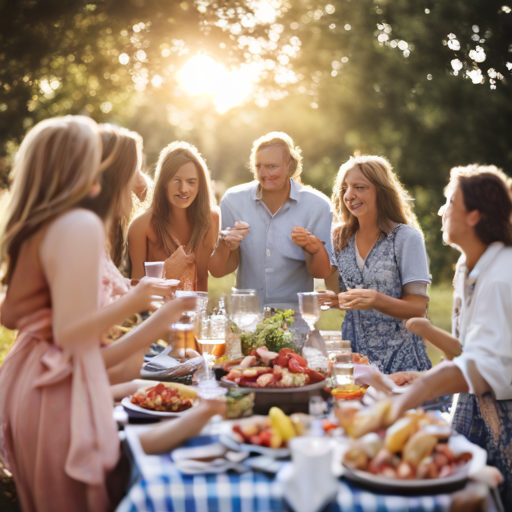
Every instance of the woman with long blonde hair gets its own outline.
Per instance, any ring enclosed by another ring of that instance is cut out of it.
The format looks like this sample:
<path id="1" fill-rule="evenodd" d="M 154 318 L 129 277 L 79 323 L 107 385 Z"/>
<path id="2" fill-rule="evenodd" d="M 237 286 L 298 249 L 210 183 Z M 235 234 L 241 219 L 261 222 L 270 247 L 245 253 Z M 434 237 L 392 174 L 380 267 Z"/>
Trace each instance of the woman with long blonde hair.
<path id="1" fill-rule="evenodd" d="M 8 287 L 1 309 L 2 325 L 18 331 L 17 339 L 0 368 L 0 458 L 13 474 L 22 508 L 25 512 L 104 511 L 112 508 L 106 486 L 106 475 L 116 466 L 119 455 L 119 444 L 116 426 L 112 418 L 112 397 L 105 368 L 114 365 L 145 343 L 164 335 L 170 322 L 178 319 L 182 311 L 195 307 L 195 300 L 187 298 L 168 302 L 146 321 L 144 337 L 136 333 L 125 342 L 100 351 L 100 333 L 133 313 L 146 310 L 152 295 L 170 295 L 170 287 L 160 280 L 147 280 L 144 285 L 106 307 L 99 308 L 101 260 L 105 250 L 104 227 L 97 215 L 78 206 L 85 197 L 98 194 L 100 186 L 101 139 L 95 122 L 83 116 L 68 116 L 44 121 L 35 126 L 23 140 L 13 170 L 13 179 L 0 236 L 0 261 L 3 271 L 3 281 Z"/>
<path id="2" fill-rule="evenodd" d="M 131 268 L 131 277 L 137 279 L 144 276 L 144 262 L 165 261 L 164 274 L 167 279 L 175 278 L 181 281 L 180 288 L 185 289 L 207 291 L 208 273 L 208 264 L 217 238 L 219 227 L 219 214 L 216 208 L 208 169 L 204 160 L 195 147 L 185 142 L 173 142 L 161 151 L 157 165 L 153 198 L 150 208 L 131 223 L 128 233 L 128 243 Z"/>
<path id="3" fill-rule="evenodd" d="M 377 156 L 359 156 L 351 158 L 341 166 L 333 189 L 332 202 L 340 223 L 334 230 L 333 239 L 339 275 L 340 294 L 337 301 L 340 308 L 346 310 L 342 331 L 344 339 L 351 340 L 353 351 L 365 354 L 385 373 L 412 370 L 422 371 L 431 367 L 423 340 L 405 329 L 402 321 L 417 316 L 425 316 L 428 302 L 427 289 L 430 279 L 426 252 L 422 234 L 411 206 L 411 198 L 399 181 L 387 160 Z"/>

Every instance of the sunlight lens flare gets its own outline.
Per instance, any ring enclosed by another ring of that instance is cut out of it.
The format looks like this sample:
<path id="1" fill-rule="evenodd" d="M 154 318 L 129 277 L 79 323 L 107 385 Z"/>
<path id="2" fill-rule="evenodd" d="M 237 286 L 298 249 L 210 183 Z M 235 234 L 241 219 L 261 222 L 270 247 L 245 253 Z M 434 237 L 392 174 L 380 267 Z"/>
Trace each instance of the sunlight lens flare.
<path id="1" fill-rule="evenodd" d="M 253 85 L 257 78 L 252 70 L 247 67 L 232 71 L 228 71 L 211 57 L 204 55 L 197 55 L 188 60 L 180 72 L 180 78 L 184 87 L 189 93 L 194 95 L 207 94 L 213 96 L 213 102 L 216 108 L 219 113 L 224 113 L 231 108 L 240 105 L 249 95 L 252 91 Z"/>
<path id="2" fill-rule="evenodd" d="M 215 60 L 208 56 L 204 55 L 196 55 L 186 62 L 181 71 L 181 79 L 185 88 L 192 94 L 196 95 L 205 93 L 210 94 L 215 94 L 219 88 L 219 81 L 226 72 L 223 67 L 218 64 Z"/>

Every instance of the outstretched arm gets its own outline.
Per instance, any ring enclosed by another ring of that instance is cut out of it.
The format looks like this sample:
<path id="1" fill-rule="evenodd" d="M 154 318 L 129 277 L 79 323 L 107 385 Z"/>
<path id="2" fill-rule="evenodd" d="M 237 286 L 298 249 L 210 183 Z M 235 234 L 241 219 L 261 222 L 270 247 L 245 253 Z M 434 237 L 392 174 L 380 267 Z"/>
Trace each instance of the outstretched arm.
<path id="1" fill-rule="evenodd" d="M 125 335 L 118 341 L 102 349 L 102 354 L 107 368 L 114 366 L 151 343 L 155 342 L 166 334 L 170 326 L 179 320 L 185 310 L 194 310 L 196 299 L 193 297 L 185 297 L 172 300 L 166 303 L 141 324 Z M 106 309 L 112 306 L 108 306 L 102 309 Z"/>
<path id="2" fill-rule="evenodd" d="M 141 434 L 139 439 L 144 450 L 147 454 L 156 454 L 168 452 L 178 446 L 186 440 L 199 434 L 202 429 L 211 418 L 216 415 L 225 413 L 226 405 L 224 400 L 201 400 L 200 404 L 187 411 L 178 419 L 164 423 Z"/>
<path id="3" fill-rule="evenodd" d="M 408 410 L 418 406 L 424 402 L 438 397 L 444 395 L 465 392 L 470 390 L 462 372 L 456 364 L 450 361 L 445 361 L 435 366 L 413 382 L 404 394 L 395 399 L 392 406 L 392 421 L 396 420 Z"/>
<path id="4" fill-rule="evenodd" d="M 445 353 L 446 357 L 450 360 L 458 356 L 462 353 L 462 346 L 458 339 L 441 329 L 434 326 L 430 321 L 425 318 L 411 318 L 405 323 L 405 327 L 412 332 L 427 340 Z"/>
<path id="5" fill-rule="evenodd" d="M 413 317 L 420 317 L 425 315 L 428 301 L 427 297 L 412 294 L 406 295 L 399 299 L 394 298 L 373 289 L 369 289 L 353 288 L 338 295 L 338 300 L 340 309 L 351 310 L 349 309 L 364 310 L 369 310 L 374 309 L 393 317 L 406 320 Z"/>

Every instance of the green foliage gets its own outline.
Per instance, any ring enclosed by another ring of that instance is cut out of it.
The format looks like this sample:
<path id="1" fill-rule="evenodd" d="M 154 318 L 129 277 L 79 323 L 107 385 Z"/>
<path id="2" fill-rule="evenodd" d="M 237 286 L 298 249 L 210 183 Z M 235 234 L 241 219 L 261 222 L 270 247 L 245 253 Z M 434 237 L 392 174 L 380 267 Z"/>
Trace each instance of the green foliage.
<path id="1" fill-rule="evenodd" d="M 278 311 L 274 315 L 263 320 L 257 327 L 254 333 L 246 334 L 241 334 L 242 350 L 243 354 L 247 355 L 253 350 L 262 346 L 266 346 L 269 351 L 278 352 L 284 348 L 289 348 L 294 349 L 292 342 L 293 335 L 288 326 L 294 321 L 293 318 L 294 310 Z"/>
<path id="2" fill-rule="evenodd" d="M 512 175 L 512 152 L 506 134 L 512 132 L 511 74 L 512 14 L 503 2 L 455 0 L 301 0 L 282 2 L 282 11 L 275 21 L 250 24 L 252 9 L 243 0 L 191 1 L 106 0 L 101 2 L 38 0 L 27 2 L 0 2 L 0 187 L 6 184 L 9 164 L 26 129 L 44 117 L 85 112 L 98 121 L 116 122 L 139 132 L 144 138 L 148 167 L 155 163 L 159 150 L 173 140 L 182 139 L 197 145 L 208 161 L 219 199 L 227 187 L 253 179 L 246 165 L 253 140 L 270 130 L 288 131 L 304 154 L 303 181 L 330 195 L 337 168 L 355 152 L 385 155 L 416 200 L 416 212 L 424 232 L 434 283 L 450 281 L 457 253 L 442 245 L 438 212 L 451 167 L 473 163 L 495 164 Z M 209 54 L 228 68 L 244 62 L 264 62 L 266 71 L 261 73 L 249 101 L 220 115 L 209 96 L 190 96 L 179 83 L 178 71 L 187 60 L 198 52 Z M 261 43 L 261 54 L 249 50 L 253 42 Z M 125 65 L 119 61 L 124 53 L 129 59 Z"/>

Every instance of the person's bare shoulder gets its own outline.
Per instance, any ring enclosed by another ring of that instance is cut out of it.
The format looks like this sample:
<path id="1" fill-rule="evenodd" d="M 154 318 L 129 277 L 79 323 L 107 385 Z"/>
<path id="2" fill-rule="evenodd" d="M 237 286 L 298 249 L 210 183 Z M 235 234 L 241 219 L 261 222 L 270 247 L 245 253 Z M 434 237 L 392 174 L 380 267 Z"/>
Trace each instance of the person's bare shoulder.
<path id="1" fill-rule="evenodd" d="M 66 253 L 72 249 L 78 252 L 86 251 L 95 247 L 101 251 L 104 245 L 104 226 L 100 218 L 91 211 L 79 208 L 75 208 L 59 216 L 49 224 L 44 235 L 40 248 L 43 263 L 55 260 L 57 255 Z"/>
<path id="2" fill-rule="evenodd" d="M 151 238 L 150 234 L 154 232 L 151 225 L 151 211 L 149 210 L 134 218 L 130 224 L 128 231 L 128 237 L 139 237 L 146 236 L 149 238 Z"/>
<path id="3" fill-rule="evenodd" d="M 53 237 L 63 238 L 67 239 L 77 237 L 98 233 L 103 234 L 104 230 L 104 226 L 100 218 L 95 214 L 88 210 L 80 208 L 75 208 L 59 216 L 49 223 L 45 234 L 45 238 L 51 241 Z"/>

